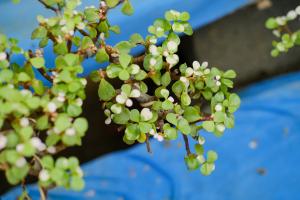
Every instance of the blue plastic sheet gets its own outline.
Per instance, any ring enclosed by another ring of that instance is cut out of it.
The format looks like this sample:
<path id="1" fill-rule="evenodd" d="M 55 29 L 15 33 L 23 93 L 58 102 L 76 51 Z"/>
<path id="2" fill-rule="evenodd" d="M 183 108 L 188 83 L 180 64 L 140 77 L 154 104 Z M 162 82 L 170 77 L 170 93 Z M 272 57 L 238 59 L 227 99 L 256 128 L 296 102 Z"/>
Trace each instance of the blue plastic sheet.
<path id="1" fill-rule="evenodd" d="M 206 149 L 215 149 L 219 154 L 215 172 L 209 177 L 202 176 L 198 170 L 191 172 L 187 171 L 183 159 L 185 152 L 181 138 L 168 145 L 152 141 L 153 155 L 147 154 L 145 145 L 139 145 L 129 150 L 110 154 L 83 165 L 86 183 L 86 188 L 80 193 L 56 189 L 49 193 L 49 199 L 73 199 L 136 200 L 146 199 L 151 200 L 198 200 L 202 199 L 209 200 L 251 200 L 255 199 L 264 200 L 283 200 L 300 199 L 299 187 L 300 177 L 300 158 L 299 154 L 300 150 L 300 73 L 294 73 L 256 84 L 240 92 L 242 99 L 242 105 L 236 114 L 236 125 L 234 129 L 228 130 L 222 138 L 217 138 L 208 133 L 203 133 L 207 138 Z M 3 196 L 4 200 L 14 199 L 21 190 L 19 188 Z M 28 189 L 34 199 L 38 199 L 38 190 L 33 186 Z"/>
<path id="2" fill-rule="evenodd" d="M 136 12 L 131 16 L 125 16 L 121 13 L 120 8 L 113 9 L 109 14 L 109 18 L 112 25 L 119 25 L 121 29 L 121 35 L 113 34 L 107 42 L 109 44 L 115 44 L 120 41 L 129 39 L 130 35 L 134 33 L 139 33 L 145 37 L 147 34 L 147 27 L 152 24 L 155 19 L 164 16 L 165 11 L 172 9 L 180 11 L 188 11 L 191 15 L 190 23 L 194 29 L 198 28 L 234 11 L 242 6 L 248 4 L 252 0 L 168 0 L 131 0 Z M 0 5 L 0 31 L 12 37 L 20 38 L 20 46 L 26 49 L 33 47 L 37 47 L 37 43 L 30 40 L 32 30 L 37 27 L 36 16 L 39 15 L 51 16 L 52 15 L 51 11 L 46 11 L 40 3 L 36 0 L 22 0 L 20 4 L 16 5 L 12 5 L 11 0 L 1 0 Z M 85 69 L 83 76 L 88 75 L 91 71 L 103 66 L 96 63 L 91 59 L 83 63 Z M 55 63 L 50 61 L 55 57 L 49 52 L 53 51 L 49 48 L 46 48 L 47 64 L 49 67 Z M 83 0 L 82 8 L 89 5 L 98 5 L 99 0 Z M 140 49 L 135 49 L 133 53 L 139 53 Z"/>

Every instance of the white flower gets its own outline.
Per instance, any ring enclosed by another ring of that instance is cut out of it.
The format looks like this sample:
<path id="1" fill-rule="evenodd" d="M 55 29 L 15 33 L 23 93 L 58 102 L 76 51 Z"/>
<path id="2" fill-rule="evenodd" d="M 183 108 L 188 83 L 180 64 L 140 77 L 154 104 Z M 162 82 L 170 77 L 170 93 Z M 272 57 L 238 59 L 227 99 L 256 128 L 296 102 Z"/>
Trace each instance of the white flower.
<path id="1" fill-rule="evenodd" d="M 200 63 L 198 61 L 194 61 L 192 64 L 194 70 L 198 70 L 200 67 Z"/>
<path id="2" fill-rule="evenodd" d="M 77 167 L 76 170 L 76 172 L 79 177 L 83 177 L 84 174 L 81 168 L 79 167 Z"/>
<path id="3" fill-rule="evenodd" d="M 217 104 L 215 107 L 215 110 L 218 111 L 222 111 L 222 107 L 223 108 L 221 104 Z"/>
<path id="4" fill-rule="evenodd" d="M 285 17 L 281 16 L 283 17 L 278 17 L 276 18 L 276 22 L 280 25 L 285 25 L 286 21 Z"/>
<path id="5" fill-rule="evenodd" d="M 84 86 L 88 85 L 87 84 L 87 80 L 85 78 L 81 78 L 83 79 L 80 79 L 81 84 Z"/>
<path id="6" fill-rule="evenodd" d="M 210 69 L 205 69 L 204 72 L 204 74 L 209 74 L 210 73 Z"/>
<path id="7" fill-rule="evenodd" d="M 23 127 L 25 127 L 29 126 L 29 119 L 25 117 L 24 117 L 20 119 L 20 125 Z"/>
<path id="8" fill-rule="evenodd" d="M 128 98 L 127 95 L 123 92 L 120 93 L 122 94 L 117 95 L 116 100 L 118 103 L 123 104 L 125 103 Z"/>
<path id="9" fill-rule="evenodd" d="M 111 117 L 108 117 L 105 121 L 106 126 L 107 125 L 111 124 L 112 120 L 111 119 Z"/>
<path id="10" fill-rule="evenodd" d="M 127 107 L 131 107 L 133 105 L 133 101 L 131 99 L 127 99 L 125 104 L 126 104 Z"/>
<path id="11" fill-rule="evenodd" d="M 53 146 L 51 146 L 47 148 L 47 151 L 51 154 L 55 154 L 56 152 L 56 148 Z"/>
<path id="12" fill-rule="evenodd" d="M 140 90 L 136 89 L 133 89 L 130 94 L 130 97 L 137 98 L 141 96 L 141 94 Z"/>
<path id="13" fill-rule="evenodd" d="M 201 146 L 202 145 L 205 143 L 205 138 L 201 136 L 199 136 L 198 138 L 198 142 Z"/>
<path id="14" fill-rule="evenodd" d="M 169 64 L 173 66 L 179 62 L 179 58 L 177 54 L 175 54 L 167 56 L 166 60 Z"/>
<path id="15" fill-rule="evenodd" d="M 141 117 L 146 121 L 150 120 L 151 118 L 152 120 L 153 114 L 149 108 L 143 108 L 141 112 Z"/>
<path id="16" fill-rule="evenodd" d="M 292 10 L 288 12 L 287 17 L 292 20 L 294 20 L 297 16 L 297 15 L 296 11 Z"/>
<path id="17" fill-rule="evenodd" d="M 155 133 L 154 136 L 154 138 L 158 140 L 160 142 L 162 142 L 164 139 L 165 138 L 161 135 L 157 133 Z"/>
<path id="18" fill-rule="evenodd" d="M 48 171 L 44 169 L 40 171 L 39 176 L 39 180 L 43 181 L 44 182 L 49 180 L 50 176 Z"/>
<path id="19" fill-rule="evenodd" d="M 275 35 L 276 37 L 280 37 L 281 36 L 280 31 L 276 30 L 274 30 L 272 31 L 273 35 Z"/>
<path id="20" fill-rule="evenodd" d="M 155 130 L 154 129 L 150 129 L 149 134 L 151 135 L 155 135 Z"/>
<path id="21" fill-rule="evenodd" d="M 76 105 L 81 106 L 83 105 L 83 100 L 80 98 L 78 98 L 74 101 L 76 101 Z"/>
<path id="22" fill-rule="evenodd" d="M 76 133 L 75 129 L 73 128 L 68 128 L 67 130 L 66 128 L 66 133 L 65 131 L 66 135 L 70 136 L 74 136 Z"/>
<path id="23" fill-rule="evenodd" d="M 30 142 L 34 147 L 40 151 L 42 151 L 46 149 L 46 147 L 44 143 L 39 139 L 41 138 L 36 137 L 32 137 L 34 138 L 31 138 Z"/>
<path id="24" fill-rule="evenodd" d="M 167 47 L 169 51 L 173 52 L 177 51 L 178 45 L 177 47 L 177 43 L 173 41 L 169 41 L 167 44 Z"/>
<path id="25" fill-rule="evenodd" d="M 218 124 L 216 127 L 218 131 L 223 132 L 225 131 L 225 126 L 222 124 Z"/>
<path id="26" fill-rule="evenodd" d="M 103 33 L 100 34 L 100 39 L 103 40 L 105 40 L 105 34 Z"/>
<path id="27" fill-rule="evenodd" d="M 48 103 L 47 107 L 48 111 L 52 113 L 56 112 L 57 108 L 56 104 L 53 102 L 49 102 L 51 103 Z"/>
<path id="28" fill-rule="evenodd" d="M 101 7 L 106 7 L 107 5 L 105 1 L 101 1 L 100 3 Z"/>
<path id="29" fill-rule="evenodd" d="M 67 24 L 65 23 L 67 23 L 65 19 L 61 19 L 63 20 L 60 20 L 59 25 L 63 26 Z"/>
<path id="30" fill-rule="evenodd" d="M 7 137 L 1 134 L 0 135 L 0 150 L 4 149 L 6 147 L 7 143 Z"/>
<path id="31" fill-rule="evenodd" d="M 150 45 L 149 50 L 150 53 L 155 56 L 159 55 L 158 48 L 154 45 Z"/>
<path id="32" fill-rule="evenodd" d="M 74 34 L 74 30 L 71 30 L 67 33 L 69 33 L 69 35 L 73 36 Z"/>
<path id="33" fill-rule="evenodd" d="M 168 96 L 168 100 L 172 102 L 173 103 L 174 102 L 174 98 L 170 96 L 169 98 Z"/>
<path id="34" fill-rule="evenodd" d="M 24 157 L 22 157 L 18 159 L 15 164 L 17 166 L 15 167 L 21 168 L 25 166 L 27 162 L 26 161 Z"/>
<path id="35" fill-rule="evenodd" d="M 111 111 L 116 114 L 120 114 L 122 111 L 122 107 L 120 105 L 116 104 L 115 104 L 111 106 Z"/>
<path id="36" fill-rule="evenodd" d="M 137 64 L 133 64 L 132 66 L 131 64 L 132 68 L 131 74 L 133 74 L 134 75 L 139 73 L 140 69 L 140 68 Z"/>
<path id="37" fill-rule="evenodd" d="M 168 57 L 169 55 L 169 53 L 166 49 L 163 53 L 163 56 Z"/>
<path id="38" fill-rule="evenodd" d="M 23 89 L 22 88 L 21 93 L 23 96 L 31 95 L 32 94 L 29 90 L 25 89 Z"/>
<path id="39" fill-rule="evenodd" d="M 155 58 L 151 58 L 150 60 L 150 64 L 151 66 L 155 66 L 155 65 L 157 62 Z"/>
<path id="40" fill-rule="evenodd" d="M 300 15 L 300 5 L 298 6 L 297 6 L 295 10 L 298 15 Z"/>
<path id="41" fill-rule="evenodd" d="M 188 67 L 185 72 L 186 76 L 189 77 L 193 75 L 194 74 L 194 70 L 190 67 Z"/>
<path id="42" fill-rule="evenodd" d="M 216 81 L 216 86 L 221 86 L 221 82 L 220 81 Z"/>
<path id="43" fill-rule="evenodd" d="M 59 92 L 58 95 L 57 100 L 60 102 L 64 102 L 65 100 L 65 93 L 61 92 Z"/>
<path id="44" fill-rule="evenodd" d="M 2 61 L 6 60 L 7 56 L 8 55 L 4 52 L 1 52 L 0 55 L 0 61 Z"/>
<path id="45" fill-rule="evenodd" d="M 16 147 L 16 151 L 20 153 L 22 153 L 24 149 L 24 144 L 18 144 Z"/>

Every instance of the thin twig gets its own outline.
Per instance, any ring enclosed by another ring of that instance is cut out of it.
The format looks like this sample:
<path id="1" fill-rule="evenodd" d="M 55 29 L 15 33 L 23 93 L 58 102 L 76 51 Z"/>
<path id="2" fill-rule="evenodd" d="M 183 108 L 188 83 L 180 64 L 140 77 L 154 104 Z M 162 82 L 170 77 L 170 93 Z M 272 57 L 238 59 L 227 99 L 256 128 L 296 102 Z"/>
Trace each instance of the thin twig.
<path id="1" fill-rule="evenodd" d="M 147 151 L 150 153 L 152 153 L 151 147 L 149 139 L 149 133 L 146 133 L 146 143 Z"/>
<path id="2" fill-rule="evenodd" d="M 40 3 L 44 5 L 44 7 L 53 11 L 58 15 L 62 14 L 60 13 L 60 9 L 58 9 L 54 7 L 48 5 L 42 0 L 38 0 Z"/>
<path id="3" fill-rule="evenodd" d="M 185 143 L 185 147 L 187 154 L 187 155 L 191 155 L 191 151 L 189 145 L 189 141 L 187 135 L 183 134 L 182 135 Z"/>

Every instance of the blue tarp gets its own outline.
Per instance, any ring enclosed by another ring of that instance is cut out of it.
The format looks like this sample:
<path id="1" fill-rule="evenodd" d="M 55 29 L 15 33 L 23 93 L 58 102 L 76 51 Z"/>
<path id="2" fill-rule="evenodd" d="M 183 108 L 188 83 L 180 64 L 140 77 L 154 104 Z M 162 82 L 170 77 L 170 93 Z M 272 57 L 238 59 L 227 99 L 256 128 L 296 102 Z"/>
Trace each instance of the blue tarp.
<path id="1" fill-rule="evenodd" d="M 186 168 L 183 159 L 185 152 L 181 139 L 168 145 L 152 141 L 153 155 L 147 153 L 144 145 L 138 145 L 129 150 L 110 154 L 83 165 L 86 183 L 86 188 L 80 193 L 56 189 L 49 193 L 49 199 L 71 199 L 75 200 L 86 199 L 121 200 L 139 200 L 143 199 L 152 200 L 251 200 L 255 199 L 264 200 L 285 200 L 300 199 L 300 171 L 300 144 L 300 72 L 283 76 L 274 79 L 256 84 L 240 92 L 242 99 L 242 105 L 236 114 L 236 125 L 234 129 L 228 130 L 222 138 L 216 138 L 210 134 L 206 134 L 208 138 L 206 144 L 206 149 L 215 149 L 219 154 L 219 159 L 216 163 L 216 171 L 210 176 L 206 177 L 201 175 L 199 171 L 188 172 Z M 16 198 L 16 194 L 20 193 L 20 187 L 3 196 L 3 200 L 12 200 Z M 38 199 L 39 194 L 36 187 L 29 187 L 33 199 Z"/>
<path id="2" fill-rule="evenodd" d="M 191 14 L 191 18 L 190 22 L 194 29 L 198 28 L 234 11 L 235 10 L 247 4 L 252 0 L 171 0 L 131 0 L 135 9 L 133 16 L 125 16 L 121 13 L 120 8 L 116 8 L 109 13 L 109 18 L 112 25 L 119 25 L 121 29 L 121 35 L 113 34 L 107 42 L 109 44 L 115 44 L 120 41 L 129 39 L 130 35 L 134 33 L 139 33 L 146 37 L 147 33 L 147 27 L 152 24 L 155 19 L 164 16 L 165 11 L 172 9 L 180 11 L 187 11 Z M 20 38 L 20 45 L 25 49 L 32 47 L 36 47 L 37 43 L 30 40 L 32 30 L 37 27 L 36 16 L 41 15 L 51 16 L 52 15 L 51 11 L 45 12 L 45 8 L 36 0 L 22 0 L 20 4 L 16 5 L 12 5 L 11 0 L 1 0 L 0 5 L 0 31 L 12 37 Z M 100 67 L 102 67 L 91 59 L 84 63 L 85 70 L 83 75 L 88 75 L 91 71 Z M 98 5 L 99 0 L 83 0 L 82 8 L 91 5 Z M 52 50 L 49 48 L 45 51 L 49 59 L 47 63 L 50 67 L 54 63 L 49 60 L 54 60 L 51 54 Z"/>

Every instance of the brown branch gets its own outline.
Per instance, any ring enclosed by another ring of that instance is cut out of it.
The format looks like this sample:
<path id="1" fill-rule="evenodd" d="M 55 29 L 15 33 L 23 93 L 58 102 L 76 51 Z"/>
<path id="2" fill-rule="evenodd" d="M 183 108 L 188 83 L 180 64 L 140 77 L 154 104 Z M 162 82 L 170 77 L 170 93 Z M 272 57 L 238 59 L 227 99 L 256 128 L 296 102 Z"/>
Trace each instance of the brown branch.
<path id="1" fill-rule="evenodd" d="M 149 133 L 146 133 L 146 143 L 147 151 L 150 153 L 152 153 L 151 147 L 149 139 L 150 135 L 149 137 Z"/>
<path id="2" fill-rule="evenodd" d="M 60 9 L 47 5 L 43 0 L 38 0 L 40 3 L 44 5 L 44 7 L 53 11 L 58 15 L 62 14 L 61 13 Z"/>
<path id="3" fill-rule="evenodd" d="M 186 151 L 188 156 L 192 154 L 189 146 L 189 141 L 187 135 L 183 134 L 182 135 L 184 140 L 185 146 Z"/>
<path id="4" fill-rule="evenodd" d="M 53 77 L 48 74 L 47 73 L 45 69 L 43 68 L 39 68 L 38 70 L 40 74 L 50 82 L 52 83 L 53 81 Z"/>
<path id="5" fill-rule="evenodd" d="M 194 123 L 206 121 L 212 121 L 213 119 L 213 118 L 210 114 L 209 116 L 205 116 L 201 118 L 200 119 L 193 122 L 190 123 Z"/>

